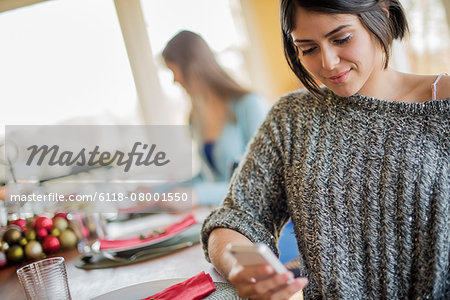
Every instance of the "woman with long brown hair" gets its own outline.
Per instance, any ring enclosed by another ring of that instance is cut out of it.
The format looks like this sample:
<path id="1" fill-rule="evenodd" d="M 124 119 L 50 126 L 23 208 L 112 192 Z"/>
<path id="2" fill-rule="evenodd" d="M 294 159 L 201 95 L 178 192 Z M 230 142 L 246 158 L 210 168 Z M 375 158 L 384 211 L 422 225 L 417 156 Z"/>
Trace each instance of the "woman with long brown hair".
<path id="1" fill-rule="evenodd" d="M 244 152 L 247 145 L 264 119 L 267 111 L 267 105 L 262 97 L 249 91 L 237 83 L 217 62 L 214 54 L 203 38 L 199 35 L 190 31 L 181 31 L 168 42 L 162 53 L 163 58 L 168 68 L 173 72 L 174 82 L 179 83 L 186 91 L 190 97 L 192 107 L 190 117 L 193 136 L 198 145 L 200 156 L 203 160 L 201 177 L 193 181 L 193 201 L 200 205 L 208 204 L 213 205 L 218 204 L 225 198 L 229 180 L 233 166 L 237 163 Z"/>

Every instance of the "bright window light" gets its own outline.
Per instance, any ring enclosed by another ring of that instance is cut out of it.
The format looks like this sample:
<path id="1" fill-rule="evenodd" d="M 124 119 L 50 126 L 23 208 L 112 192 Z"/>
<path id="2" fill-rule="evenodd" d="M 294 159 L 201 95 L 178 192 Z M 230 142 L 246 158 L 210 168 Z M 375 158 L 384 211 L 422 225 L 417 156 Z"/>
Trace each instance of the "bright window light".
<path id="1" fill-rule="evenodd" d="M 137 104 L 135 87 L 113 1 L 99 0 L 65 0 L 63 1 L 50 1 L 14 10 L 4 12 L 0 14 L 0 86 L 0 99 L 1 103 L 0 116 L 0 136 L 3 135 L 5 124 L 54 124 L 60 122 L 79 124 L 129 124 L 129 119 L 125 122 L 121 120 L 125 115 L 134 113 Z"/>

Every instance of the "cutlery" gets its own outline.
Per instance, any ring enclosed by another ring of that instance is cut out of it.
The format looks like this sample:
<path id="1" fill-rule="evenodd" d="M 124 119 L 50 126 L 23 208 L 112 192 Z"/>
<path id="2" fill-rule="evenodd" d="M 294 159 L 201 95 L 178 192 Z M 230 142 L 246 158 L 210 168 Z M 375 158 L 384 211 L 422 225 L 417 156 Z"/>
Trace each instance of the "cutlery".
<path id="1" fill-rule="evenodd" d="M 164 252 L 181 249 L 192 246 L 194 243 L 190 241 L 182 243 L 179 244 L 163 247 L 144 250 L 137 252 L 131 256 L 129 257 L 119 257 L 107 252 L 102 252 L 102 255 L 106 258 L 113 261 L 124 262 L 131 262 L 137 259 L 138 258 L 146 255 L 155 253 L 155 254 L 159 253 Z"/>

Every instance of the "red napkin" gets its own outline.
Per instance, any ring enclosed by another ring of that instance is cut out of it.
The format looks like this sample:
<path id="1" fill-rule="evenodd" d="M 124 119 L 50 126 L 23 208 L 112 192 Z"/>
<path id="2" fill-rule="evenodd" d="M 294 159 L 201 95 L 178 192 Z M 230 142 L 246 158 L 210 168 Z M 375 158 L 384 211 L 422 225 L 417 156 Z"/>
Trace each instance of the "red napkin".
<path id="1" fill-rule="evenodd" d="M 202 271 L 202 272 L 195 276 L 183 282 L 174 285 L 158 293 L 141 300 L 195 300 L 202 299 L 208 295 L 216 290 L 215 286 L 210 275 Z"/>
<path id="2" fill-rule="evenodd" d="M 123 249 L 130 248 L 151 242 L 156 242 L 159 240 L 165 239 L 175 235 L 192 225 L 196 223 L 195 217 L 191 214 L 178 223 L 175 223 L 166 227 L 162 233 L 156 236 L 151 237 L 142 239 L 140 236 L 132 238 L 112 240 L 100 239 L 100 250 L 115 249 Z"/>

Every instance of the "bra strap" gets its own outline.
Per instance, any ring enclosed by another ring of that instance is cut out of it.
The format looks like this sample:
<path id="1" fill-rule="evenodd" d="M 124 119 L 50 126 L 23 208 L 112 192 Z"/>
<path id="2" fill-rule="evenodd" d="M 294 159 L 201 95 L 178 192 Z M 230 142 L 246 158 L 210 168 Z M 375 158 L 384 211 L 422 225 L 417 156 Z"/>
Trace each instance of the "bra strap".
<path id="1" fill-rule="evenodd" d="M 442 76 L 446 76 L 449 74 L 445 73 L 442 73 L 438 75 L 436 79 L 432 84 L 431 89 L 432 87 L 432 100 L 436 100 L 436 90 L 437 92 L 436 86 L 438 82 L 441 78 Z"/>

